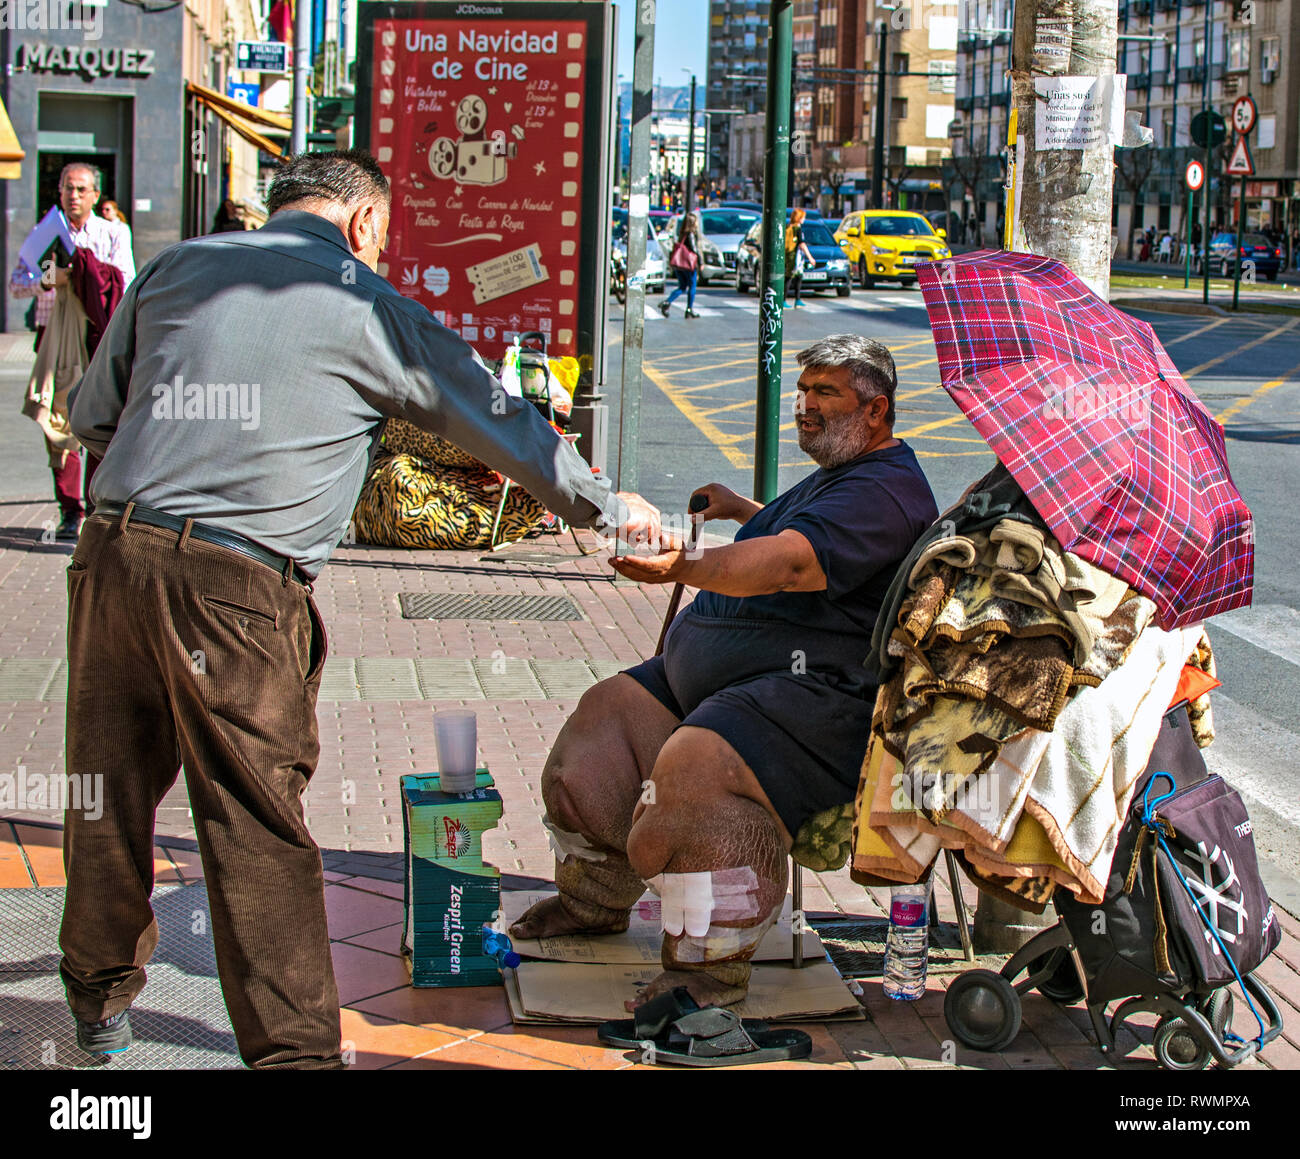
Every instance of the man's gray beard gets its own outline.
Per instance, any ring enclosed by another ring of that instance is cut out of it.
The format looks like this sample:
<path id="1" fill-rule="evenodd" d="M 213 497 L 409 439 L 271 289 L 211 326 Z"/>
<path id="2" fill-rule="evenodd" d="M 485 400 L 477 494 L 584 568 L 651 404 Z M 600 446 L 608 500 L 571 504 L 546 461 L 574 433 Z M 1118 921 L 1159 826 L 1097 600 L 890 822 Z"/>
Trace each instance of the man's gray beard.
<path id="1" fill-rule="evenodd" d="M 829 418 L 821 416 L 825 425 L 821 430 L 811 433 L 798 429 L 798 446 L 822 468 L 832 469 L 852 460 L 864 453 L 869 439 L 869 435 L 862 420 L 863 407 L 859 406 L 854 412 Z"/>

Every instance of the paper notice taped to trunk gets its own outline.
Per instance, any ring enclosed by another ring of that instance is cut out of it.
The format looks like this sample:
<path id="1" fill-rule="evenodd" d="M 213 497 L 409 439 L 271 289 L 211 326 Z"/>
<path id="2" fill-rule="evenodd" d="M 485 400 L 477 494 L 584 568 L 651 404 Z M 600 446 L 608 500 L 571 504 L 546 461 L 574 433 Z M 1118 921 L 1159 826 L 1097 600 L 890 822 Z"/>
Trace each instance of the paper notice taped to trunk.
<path id="1" fill-rule="evenodd" d="M 1123 142 L 1126 87 L 1126 76 L 1121 74 L 1095 77 L 1035 77 L 1035 140 L 1037 150 L 1064 149 L 1085 150 L 1103 144 L 1117 145 Z"/>
<path id="2" fill-rule="evenodd" d="M 536 285 L 547 280 L 549 275 L 541 262 L 541 251 L 535 243 L 468 267 L 467 274 L 473 287 L 473 296 L 476 304 L 481 304 Z"/>

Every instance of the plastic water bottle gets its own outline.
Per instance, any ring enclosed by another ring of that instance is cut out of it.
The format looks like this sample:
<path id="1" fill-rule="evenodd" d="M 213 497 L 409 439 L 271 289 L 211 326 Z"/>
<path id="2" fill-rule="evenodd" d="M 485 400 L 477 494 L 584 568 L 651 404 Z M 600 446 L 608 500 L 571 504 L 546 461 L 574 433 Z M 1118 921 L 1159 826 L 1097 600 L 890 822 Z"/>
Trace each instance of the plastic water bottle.
<path id="1" fill-rule="evenodd" d="M 899 885 L 891 888 L 890 923 L 886 945 L 883 986 L 884 994 L 893 1000 L 912 1001 L 919 999 L 925 992 L 928 950 L 928 883 L 913 885 Z"/>
<path id="2" fill-rule="evenodd" d="M 515 968 L 521 963 L 520 955 L 513 950 L 511 941 L 507 935 L 494 930 L 486 923 L 483 927 L 483 954 L 496 960 L 499 966 L 503 968 Z"/>

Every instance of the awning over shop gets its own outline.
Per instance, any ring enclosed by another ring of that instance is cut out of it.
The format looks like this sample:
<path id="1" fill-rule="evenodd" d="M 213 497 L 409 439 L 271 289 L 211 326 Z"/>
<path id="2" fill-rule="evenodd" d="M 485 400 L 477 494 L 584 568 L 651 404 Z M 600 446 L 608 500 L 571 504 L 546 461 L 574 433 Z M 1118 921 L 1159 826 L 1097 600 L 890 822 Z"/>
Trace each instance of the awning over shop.
<path id="1" fill-rule="evenodd" d="M 26 155 L 18 140 L 2 100 L 0 100 L 0 179 L 16 179 L 22 177 L 21 164 Z"/>
<path id="2" fill-rule="evenodd" d="M 290 133 L 292 126 L 291 119 L 284 115 L 252 107 L 227 97 L 217 91 L 191 82 L 187 82 L 187 91 L 208 107 L 213 113 L 241 137 L 281 161 L 285 160 L 283 148 L 253 126 L 263 126 L 281 133 Z"/>

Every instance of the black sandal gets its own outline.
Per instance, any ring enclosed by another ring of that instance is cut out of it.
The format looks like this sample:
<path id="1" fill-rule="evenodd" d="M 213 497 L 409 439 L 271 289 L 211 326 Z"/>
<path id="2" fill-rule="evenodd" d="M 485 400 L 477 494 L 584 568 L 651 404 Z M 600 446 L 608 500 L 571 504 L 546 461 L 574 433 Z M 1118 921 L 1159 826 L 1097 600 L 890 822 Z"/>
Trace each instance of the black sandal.
<path id="1" fill-rule="evenodd" d="M 638 1007 L 635 1018 L 606 1022 L 598 1028 L 598 1038 L 606 1044 L 629 1049 L 642 1049 L 644 1061 L 698 1067 L 731 1066 L 809 1058 L 812 1050 L 811 1039 L 805 1032 L 791 1029 L 773 1030 L 763 1021 L 741 1019 L 731 1010 L 719 1007 L 699 1007 L 685 987 L 679 987 Z"/>

